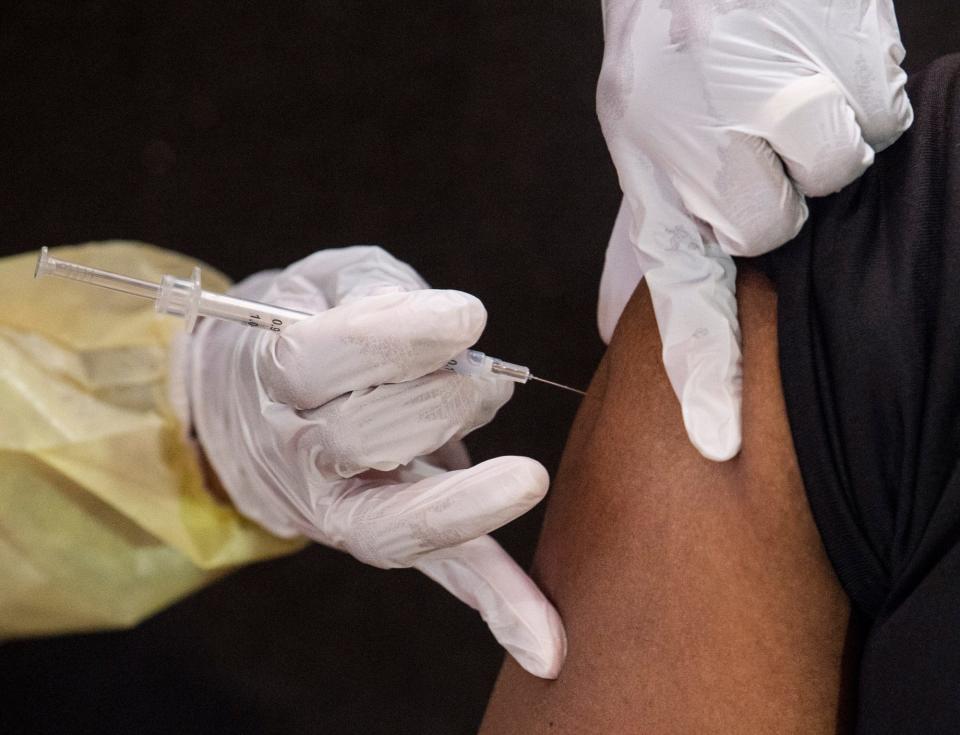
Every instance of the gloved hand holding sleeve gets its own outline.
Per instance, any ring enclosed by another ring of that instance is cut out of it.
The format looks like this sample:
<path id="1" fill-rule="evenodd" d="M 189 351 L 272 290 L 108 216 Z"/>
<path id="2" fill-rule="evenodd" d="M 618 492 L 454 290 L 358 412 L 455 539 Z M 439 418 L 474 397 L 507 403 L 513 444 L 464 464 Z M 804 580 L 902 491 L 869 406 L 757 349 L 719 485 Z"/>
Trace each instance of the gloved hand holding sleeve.
<path id="1" fill-rule="evenodd" d="M 232 294 L 316 314 L 278 334 L 207 319 L 201 322 L 191 342 L 189 381 L 193 419 L 203 450 L 238 509 L 280 537 L 301 534 L 381 568 L 416 567 L 480 613 L 499 642 L 532 674 L 555 678 L 565 655 L 565 636 L 557 613 L 532 581 L 487 533 L 531 509 L 547 492 L 548 475 L 540 464 L 525 457 L 500 457 L 471 467 L 459 438 L 488 422 L 512 394 L 512 383 L 464 376 L 442 369 L 449 359 L 476 343 L 485 325 L 486 313 L 478 299 L 458 291 L 430 290 L 414 270 L 374 246 L 321 251 L 279 272 L 260 273 L 237 285 Z"/>
<path id="2" fill-rule="evenodd" d="M 808 215 L 804 196 L 820 196 L 839 190 L 869 168 L 876 152 L 892 144 L 913 121 L 901 64 L 904 54 L 891 0 L 609 0 L 604 3 L 605 53 L 597 90 L 597 111 L 623 192 L 623 202 L 608 252 L 601 290 L 599 315 L 602 334 L 607 341 L 639 278 L 646 277 L 662 338 L 664 365 L 681 404 L 684 423 L 694 446 L 709 459 L 726 460 L 740 449 L 741 357 L 733 256 L 761 254 L 794 238 Z"/>

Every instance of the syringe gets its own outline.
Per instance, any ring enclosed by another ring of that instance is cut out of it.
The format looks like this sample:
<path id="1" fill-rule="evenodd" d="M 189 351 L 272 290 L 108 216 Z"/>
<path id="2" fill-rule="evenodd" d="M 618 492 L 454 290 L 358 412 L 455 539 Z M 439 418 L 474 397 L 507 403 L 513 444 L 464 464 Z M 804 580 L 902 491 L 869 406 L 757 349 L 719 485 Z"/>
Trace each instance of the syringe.
<path id="1" fill-rule="evenodd" d="M 47 247 L 42 247 L 36 267 L 35 278 L 50 275 L 77 281 L 152 300 L 157 312 L 182 317 L 186 331 L 192 332 L 198 318 L 202 316 L 241 323 L 247 326 L 278 332 L 293 324 L 312 315 L 306 312 L 210 292 L 201 288 L 201 268 L 195 267 L 189 280 L 164 274 L 159 284 L 63 260 L 50 255 Z M 448 362 L 445 368 L 463 375 L 488 375 L 518 383 L 526 383 L 533 380 L 584 395 L 583 391 L 534 376 L 527 367 L 504 361 L 475 350 L 466 350 Z"/>

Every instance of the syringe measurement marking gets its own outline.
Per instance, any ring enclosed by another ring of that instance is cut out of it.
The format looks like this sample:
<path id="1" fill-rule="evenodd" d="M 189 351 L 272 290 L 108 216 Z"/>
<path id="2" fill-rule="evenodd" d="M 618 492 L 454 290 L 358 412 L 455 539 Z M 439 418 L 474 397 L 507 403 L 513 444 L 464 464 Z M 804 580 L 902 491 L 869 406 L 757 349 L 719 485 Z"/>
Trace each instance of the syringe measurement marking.
<path id="1" fill-rule="evenodd" d="M 272 325 L 269 325 L 262 322 L 262 317 L 258 314 L 250 314 L 250 321 L 244 322 L 251 327 L 268 329 L 271 331 L 278 332 L 282 331 L 283 321 L 276 318 L 272 319 Z"/>

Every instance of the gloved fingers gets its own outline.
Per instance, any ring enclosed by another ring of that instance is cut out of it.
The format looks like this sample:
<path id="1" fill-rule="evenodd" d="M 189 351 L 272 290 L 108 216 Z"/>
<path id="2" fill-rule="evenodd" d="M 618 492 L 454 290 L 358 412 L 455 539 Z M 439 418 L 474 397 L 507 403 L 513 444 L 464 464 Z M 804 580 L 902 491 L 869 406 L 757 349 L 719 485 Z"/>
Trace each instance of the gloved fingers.
<path id="1" fill-rule="evenodd" d="M 780 157 L 799 191 L 808 196 L 823 196 L 837 191 L 856 179 L 874 162 L 874 152 L 864 139 L 852 108 L 836 83 L 826 75 L 814 74 L 797 78 L 767 102 L 760 116 L 759 135 L 765 138 Z"/>
<path id="2" fill-rule="evenodd" d="M 421 557 L 414 566 L 463 602 L 479 612 L 496 639 L 525 670 L 541 678 L 556 679 L 565 659 L 567 644 L 563 624 L 557 612 L 536 585 L 506 552 L 488 535 L 465 543 L 436 551 Z"/>
<path id="3" fill-rule="evenodd" d="M 735 266 L 731 257 L 721 254 L 702 256 L 703 263 L 697 278 L 685 273 L 669 273 L 669 268 L 647 273 L 647 279 L 663 343 L 663 361 L 672 385 L 680 400 L 683 420 L 690 440 L 701 454 L 714 461 L 725 461 L 738 454 L 741 444 L 741 412 L 742 374 L 739 324 L 737 319 L 735 289 Z"/>
<path id="4" fill-rule="evenodd" d="M 648 162 L 640 162 L 625 181 L 625 204 L 630 210 L 630 238 L 637 250 L 637 257 L 649 288 L 662 343 L 664 365 L 672 386 L 681 404 L 683 420 L 691 442 L 706 458 L 721 462 L 736 455 L 741 446 L 741 401 L 742 375 L 739 326 L 735 293 L 736 270 L 733 260 L 712 241 L 703 239 L 709 234 L 706 228 L 699 228 L 686 212 L 676 191 L 672 190 L 662 174 Z"/>
<path id="5" fill-rule="evenodd" d="M 893 9 L 888 0 L 874 0 L 862 20 L 857 47 L 852 59 L 843 58 L 847 63 L 836 62 L 831 65 L 830 71 L 843 89 L 866 141 L 876 151 L 881 151 L 896 141 L 903 132 L 909 128 L 913 120 L 913 110 L 906 92 L 907 75 L 900 66 L 904 55 Z"/>
<path id="6" fill-rule="evenodd" d="M 717 169 L 713 178 L 704 178 L 700 170 L 703 164 L 690 157 L 686 161 L 692 168 L 674 173 L 672 181 L 687 211 L 712 227 L 717 241 L 726 253 L 736 256 L 757 256 L 783 244 L 797 235 L 809 214 L 804 198 L 786 175 L 782 163 L 766 141 L 759 137 L 734 131 L 711 132 L 710 150 L 717 160 Z"/>
<path id="7" fill-rule="evenodd" d="M 431 476 L 409 485 L 386 484 L 374 474 L 368 479 L 342 480 L 343 490 L 330 506 L 316 519 L 318 540 L 345 550 L 360 560 L 381 568 L 408 567 L 429 552 L 463 543 L 490 532 L 528 511 L 545 496 L 550 480 L 543 466 L 529 458 L 505 456 L 486 461 L 471 468 Z"/>
<path id="8" fill-rule="evenodd" d="M 318 312 L 350 300 L 370 295 L 427 289 L 428 285 L 412 267 L 394 257 L 378 246 L 354 246 L 321 250 L 291 265 L 282 272 L 273 285 L 270 294 L 271 298 L 282 305 L 310 312 Z"/>
<path id="9" fill-rule="evenodd" d="M 309 458 L 308 471 L 329 480 L 351 477 L 369 470 L 390 471 L 419 457 L 432 454 L 453 439 L 458 439 L 492 420 L 497 411 L 512 396 L 513 384 L 509 382 L 465 376 L 446 371 L 437 372 L 405 383 L 379 385 L 375 388 L 346 394 L 314 410 L 300 412 L 300 417 L 307 422 L 307 427 L 296 432 L 298 455 Z"/>
<path id="10" fill-rule="evenodd" d="M 277 336 L 265 335 L 257 355 L 258 374 L 270 399 L 301 409 L 315 408 L 342 394 L 386 383 L 398 383 L 415 379 L 439 369 L 450 359 L 475 343 L 482 332 L 486 321 L 486 311 L 478 299 L 462 292 L 445 290 L 419 290 L 368 296 L 325 311 L 292 325 Z"/>

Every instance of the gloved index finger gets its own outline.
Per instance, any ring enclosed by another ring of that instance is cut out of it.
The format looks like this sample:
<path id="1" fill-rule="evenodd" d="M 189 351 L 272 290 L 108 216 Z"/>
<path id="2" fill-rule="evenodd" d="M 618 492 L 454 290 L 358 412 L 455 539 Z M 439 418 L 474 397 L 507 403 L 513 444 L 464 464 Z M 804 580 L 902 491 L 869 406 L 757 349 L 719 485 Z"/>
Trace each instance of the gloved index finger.
<path id="1" fill-rule="evenodd" d="M 715 240 L 706 240 L 707 228 L 700 228 L 683 207 L 679 195 L 650 161 L 631 168 L 630 176 L 623 178 L 626 204 L 633 213 L 633 224 L 630 234 L 649 288 L 663 347 L 663 361 L 672 386 L 680 401 L 685 427 L 693 444 L 707 458 L 718 461 L 729 459 L 739 451 L 741 439 L 741 367 L 740 335 L 735 294 L 736 269 L 732 258 L 723 252 Z"/>
<path id="2" fill-rule="evenodd" d="M 701 454 L 714 461 L 724 461 L 738 454 L 741 443 L 741 362 L 740 335 L 735 296 L 735 266 L 731 257 L 719 251 L 714 254 L 698 256 L 699 264 L 695 271 L 681 270 L 679 263 L 668 263 L 664 267 L 650 271 L 646 276 L 662 341 L 664 364 L 672 385 L 680 401 L 684 424 L 691 441 Z"/>
<path id="3" fill-rule="evenodd" d="M 295 324 L 276 337 L 265 335 L 257 356 L 259 376 L 269 397 L 298 409 L 315 408 L 342 394 L 383 384 L 409 381 L 440 369 L 450 359 L 475 343 L 485 327 L 486 313 L 480 300 L 460 291 L 426 289 L 408 292 L 385 293 L 356 299 Z"/>

